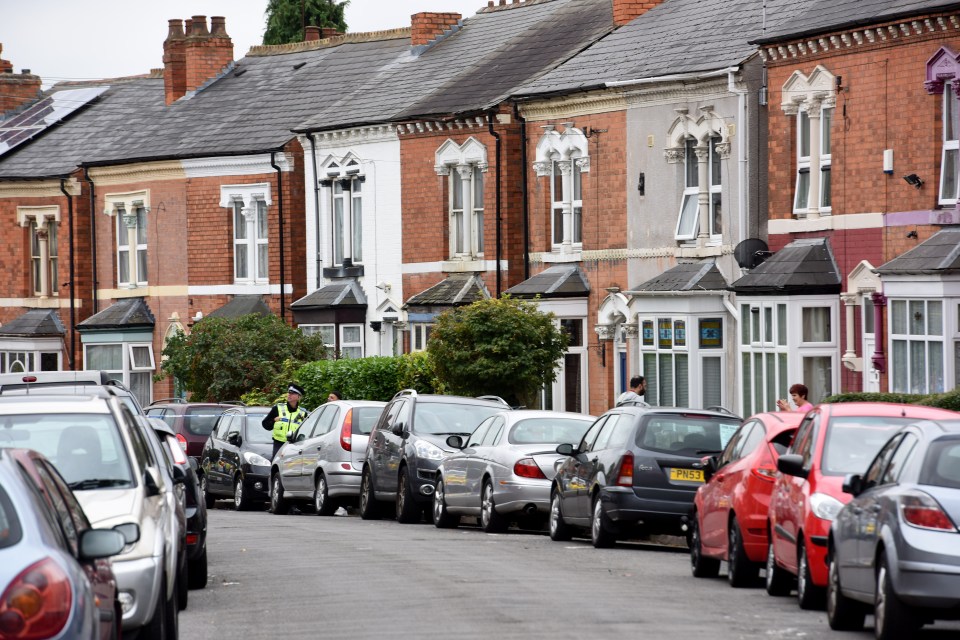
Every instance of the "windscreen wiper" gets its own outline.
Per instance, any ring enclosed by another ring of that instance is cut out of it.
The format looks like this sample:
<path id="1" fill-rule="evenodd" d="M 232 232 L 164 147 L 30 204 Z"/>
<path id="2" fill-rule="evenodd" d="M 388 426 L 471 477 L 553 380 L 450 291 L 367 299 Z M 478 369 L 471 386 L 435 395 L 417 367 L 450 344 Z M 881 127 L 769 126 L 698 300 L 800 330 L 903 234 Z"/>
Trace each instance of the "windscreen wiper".
<path id="1" fill-rule="evenodd" d="M 92 478 L 73 482 L 68 484 L 70 490 L 86 490 L 98 488 L 102 488 L 120 486 L 125 486 L 130 484 L 130 480 L 125 479 L 113 478 L 100 479 L 96 478 Z"/>

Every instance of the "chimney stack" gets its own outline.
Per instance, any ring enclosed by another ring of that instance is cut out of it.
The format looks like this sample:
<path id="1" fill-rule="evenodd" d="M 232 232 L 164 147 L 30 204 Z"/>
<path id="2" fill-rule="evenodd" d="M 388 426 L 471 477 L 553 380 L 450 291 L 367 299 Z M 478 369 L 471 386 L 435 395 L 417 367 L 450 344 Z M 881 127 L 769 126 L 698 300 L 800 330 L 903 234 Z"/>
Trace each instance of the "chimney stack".
<path id="1" fill-rule="evenodd" d="M 184 21 L 179 19 L 169 20 L 168 36 L 164 43 L 164 71 L 166 104 L 170 104 L 214 78 L 228 65 L 233 61 L 233 43 L 226 31 L 225 18 L 217 16 L 211 17 L 211 27 L 208 32 L 206 16 L 194 16 L 186 22 L 186 33 L 184 29 Z"/>
<path id="2" fill-rule="evenodd" d="M 613 18 L 615 26 L 622 26 L 630 22 L 647 11 L 661 4 L 664 0 L 612 0 L 613 4 Z"/>
<path id="3" fill-rule="evenodd" d="M 29 69 L 23 69 L 20 74 L 15 74 L 12 63 L 6 60 L 0 59 L 0 119 L 7 112 L 11 111 L 38 98 L 41 92 L 41 78 L 31 74 Z M 0 44 L 0 53 L 2 53 L 2 44 Z"/>
<path id="4" fill-rule="evenodd" d="M 170 105 L 186 93 L 186 66 L 185 37 L 183 21 L 179 19 L 169 19 L 168 24 L 168 35 L 163 45 L 164 49 L 163 61 L 164 65 L 165 103 Z"/>
<path id="5" fill-rule="evenodd" d="M 455 13 L 421 12 L 411 16 L 412 25 L 411 42 L 413 46 L 425 45 L 432 41 L 446 31 L 458 24 L 461 18 L 461 14 Z"/>
<path id="6" fill-rule="evenodd" d="M 320 39 L 320 35 L 321 31 L 320 27 L 311 25 L 305 27 L 305 41 L 308 42 L 317 41 Z"/>

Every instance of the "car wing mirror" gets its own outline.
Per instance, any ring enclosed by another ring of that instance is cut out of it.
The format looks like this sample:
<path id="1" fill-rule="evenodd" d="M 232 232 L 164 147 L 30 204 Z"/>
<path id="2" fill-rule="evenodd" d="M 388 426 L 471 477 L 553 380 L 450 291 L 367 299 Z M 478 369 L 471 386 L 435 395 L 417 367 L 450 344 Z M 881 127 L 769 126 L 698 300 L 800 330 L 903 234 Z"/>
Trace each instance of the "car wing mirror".
<path id="1" fill-rule="evenodd" d="M 186 472 L 182 466 L 176 463 L 173 467 L 173 472 L 172 476 L 175 484 L 184 484 L 186 481 Z"/>
<path id="2" fill-rule="evenodd" d="M 231 444 L 236 446 L 240 446 L 242 441 L 239 433 L 234 432 L 227 435 L 227 442 Z"/>
<path id="3" fill-rule="evenodd" d="M 112 529 L 88 529 L 82 533 L 79 542 L 79 560 L 91 560 L 113 556 L 119 554 L 127 544 L 126 536 L 119 531 Z"/>
<path id="4" fill-rule="evenodd" d="M 798 454 L 784 454 L 777 459 L 777 469 L 782 473 L 806 479 L 808 475 L 808 471 L 803 466 L 803 457 Z"/>
<path id="5" fill-rule="evenodd" d="M 562 443 L 556 447 L 556 453 L 564 456 L 570 456 L 575 455 L 576 451 L 575 447 L 568 443 Z"/>
<path id="6" fill-rule="evenodd" d="M 863 490 L 863 479 L 861 475 L 857 474 L 849 474 L 845 476 L 842 486 L 842 491 L 853 496 L 859 495 Z"/>
<path id="7" fill-rule="evenodd" d="M 401 422 L 394 425 L 391 430 L 392 433 L 397 436 L 402 436 L 404 429 L 404 424 Z"/>
<path id="8" fill-rule="evenodd" d="M 112 530 L 119 532 L 124 536 L 126 545 L 134 544 L 139 541 L 140 535 L 140 526 L 136 523 L 125 523 L 120 525 L 116 525 Z"/>
<path id="9" fill-rule="evenodd" d="M 143 474 L 143 481 L 148 496 L 155 496 L 161 494 L 160 484 L 155 476 L 152 469 L 146 469 Z"/>
<path id="10" fill-rule="evenodd" d="M 450 435 L 446 440 L 446 444 L 450 447 L 455 449 L 462 450 L 466 444 L 464 440 L 461 436 L 457 435 Z"/>

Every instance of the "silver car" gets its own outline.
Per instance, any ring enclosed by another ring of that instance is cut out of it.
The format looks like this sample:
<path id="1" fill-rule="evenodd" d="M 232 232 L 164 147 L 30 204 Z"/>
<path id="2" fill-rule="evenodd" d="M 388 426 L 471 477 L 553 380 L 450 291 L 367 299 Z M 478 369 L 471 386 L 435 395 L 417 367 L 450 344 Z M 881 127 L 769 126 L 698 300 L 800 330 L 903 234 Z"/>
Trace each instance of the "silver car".
<path id="1" fill-rule="evenodd" d="M 291 502 L 312 502 L 316 514 L 325 516 L 334 514 L 340 506 L 355 505 L 359 499 L 361 474 L 369 436 L 387 403 L 374 401 L 341 401 L 327 403 L 316 409 L 304 422 L 293 436 L 278 452 L 272 463 L 271 484 L 271 513 L 284 513 Z"/>
<path id="2" fill-rule="evenodd" d="M 847 475 L 842 489 L 855 497 L 836 515 L 828 539 L 828 621 L 833 629 L 856 630 L 862 628 L 866 613 L 874 613 L 876 637 L 881 640 L 912 637 L 923 624 L 938 619 L 960 619 L 960 420 L 920 422 L 903 428 L 886 443 L 863 475 Z"/>
<path id="3" fill-rule="evenodd" d="M 433 506 L 434 524 L 440 528 L 457 527 L 462 516 L 478 516 L 483 529 L 488 532 L 504 531 L 512 519 L 518 519 L 523 527 L 541 528 L 549 513 L 551 484 L 562 456 L 556 453 L 557 446 L 562 443 L 577 444 L 595 420 L 593 416 L 568 412 L 515 410 L 500 412 L 484 420 L 468 439 L 456 435 L 449 437 L 446 444 L 461 450 L 443 460 L 439 468 Z"/>

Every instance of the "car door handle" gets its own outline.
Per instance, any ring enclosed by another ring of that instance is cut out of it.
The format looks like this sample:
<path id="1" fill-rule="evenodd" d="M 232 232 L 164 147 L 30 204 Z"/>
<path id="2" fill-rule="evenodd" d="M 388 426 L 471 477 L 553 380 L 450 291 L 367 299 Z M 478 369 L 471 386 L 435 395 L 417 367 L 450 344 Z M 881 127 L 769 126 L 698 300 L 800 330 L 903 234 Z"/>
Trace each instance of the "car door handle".
<path id="1" fill-rule="evenodd" d="M 596 458 L 594 458 L 590 461 L 594 464 L 596 464 L 598 461 L 598 457 Z"/>
<path id="2" fill-rule="evenodd" d="M 863 509 L 859 507 L 852 507 L 851 510 L 853 514 L 858 515 L 862 513 Z"/>
<path id="3" fill-rule="evenodd" d="M 869 510 L 873 513 L 878 513 L 882 510 L 882 506 L 879 504 L 875 504 L 871 506 Z"/>
<path id="4" fill-rule="evenodd" d="M 318 445 L 316 448 L 317 451 L 319 451 L 323 449 L 323 447 L 322 445 Z"/>

